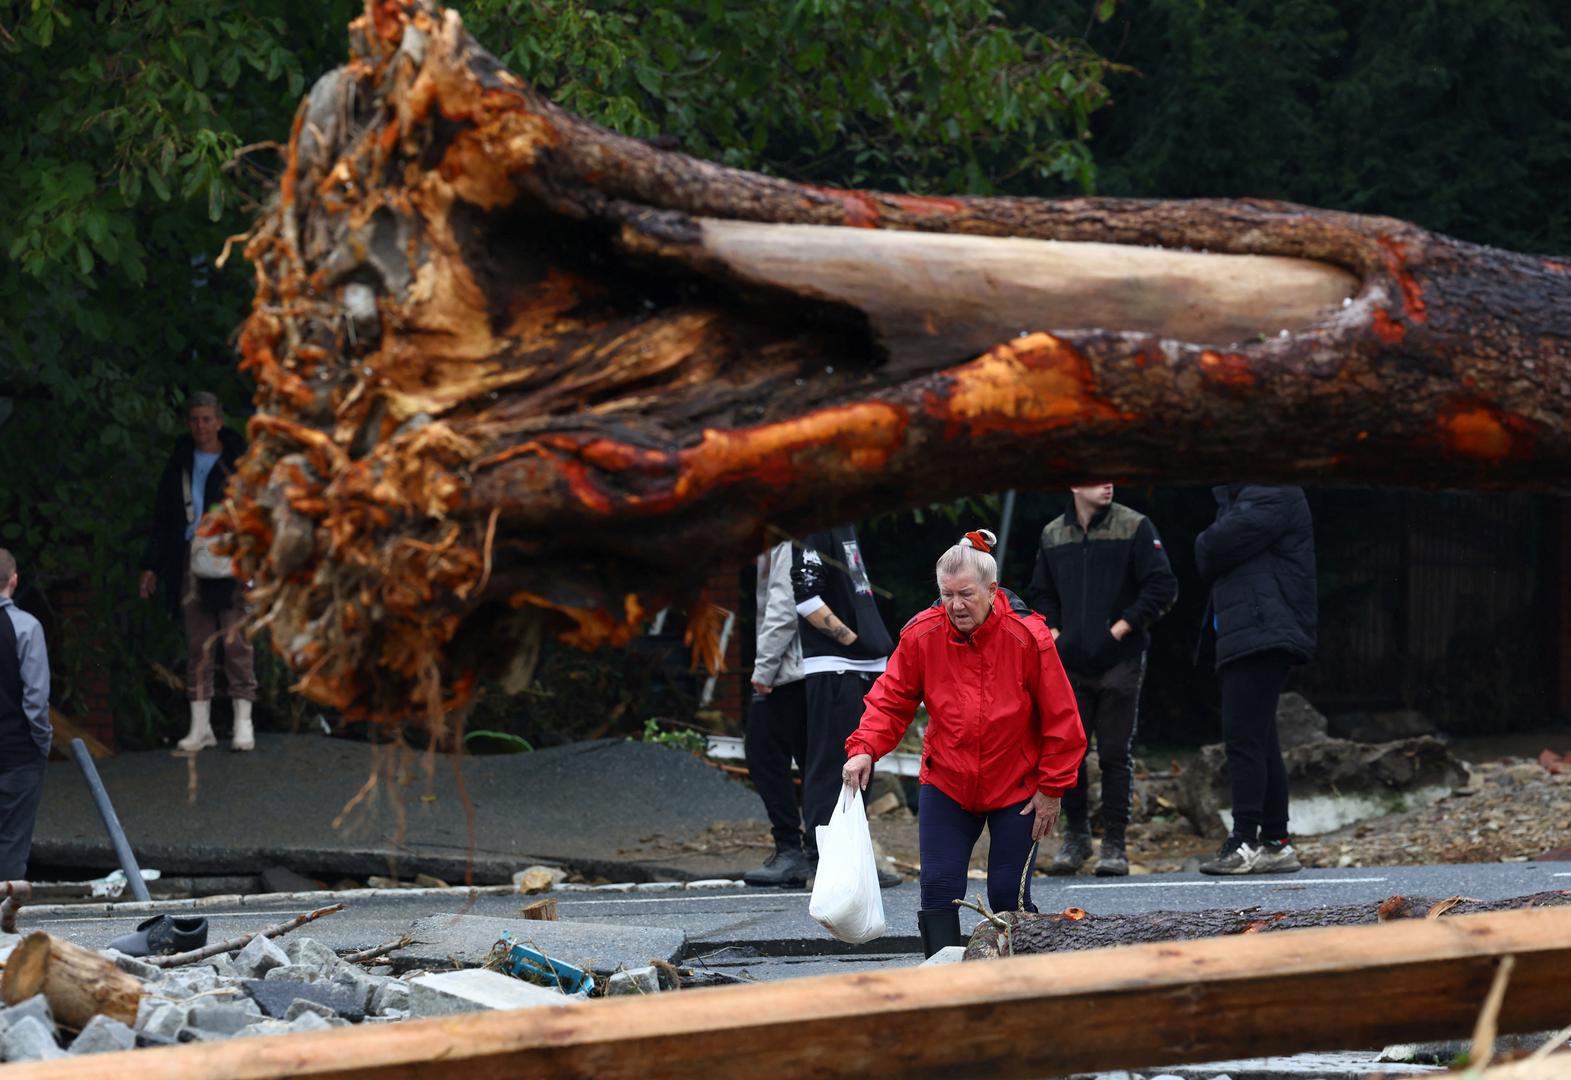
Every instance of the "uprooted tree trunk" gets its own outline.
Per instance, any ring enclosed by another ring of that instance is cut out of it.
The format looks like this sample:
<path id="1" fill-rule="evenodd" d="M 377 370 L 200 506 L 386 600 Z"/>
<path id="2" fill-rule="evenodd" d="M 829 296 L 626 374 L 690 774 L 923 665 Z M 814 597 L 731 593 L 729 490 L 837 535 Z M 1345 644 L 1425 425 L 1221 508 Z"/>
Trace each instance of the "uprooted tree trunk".
<path id="1" fill-rule="evenodd" d="M 465 701 L 477 673 L 490 668 L 524 681 L 543 632 L 580 645 L 625 641 L 648 611 L 691 593 L 717 558 L 739 560 L 785 533 L 980 490 L 1101 478 L 1182 482 L 1252 479 L 1562 489 L 1571 473 L 1571 264 L 1468 245 L 1401 222 L 1257 201 L 1020 200 L 913 197 L 812 187 L 715 166 L 614 134 L 561 111 L 501 66 L 463 31 L 457 14 L 420 0 L 372 0 L 351 29 L 351 62 L 319 82 L 297 114 L 279 193 L 248 244 L 258 291 L 240 346 L 259 387 L 252 445 L 228 504 L 242 570 L 257 581 L 252 599 L 308 695 L 357 716 L 439 715 Z"/>
<path id="2" fill-rule="evenodd" d="M 1493 901 L 1456 897 L 1440 900 L 1394 896 L 1379 902 L 1267 912 L 1259 908 L 1189 911 L 1160 911 L 1131 914 L 1094 915 L 1076 907 L 1053 913 L 999 912 L 977 924 L 966 949 L 966 959 L 1102 948 L 1113 946 L 1319 927 L 1382 923 L 1402 919 L 1430 918 L 1539 907 L 1571 907 L 1571 891 L 1559 890 Z"/>

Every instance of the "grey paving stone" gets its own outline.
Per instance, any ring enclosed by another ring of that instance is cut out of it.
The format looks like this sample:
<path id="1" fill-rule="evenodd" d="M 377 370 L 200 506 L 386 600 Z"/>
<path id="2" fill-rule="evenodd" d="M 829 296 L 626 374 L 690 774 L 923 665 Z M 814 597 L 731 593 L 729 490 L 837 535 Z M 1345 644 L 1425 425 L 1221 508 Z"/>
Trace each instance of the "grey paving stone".
<path id="1" fill-rule="evenodd" d="M 374 1011 L 371 1007 L 371 1001 L 386 979 L 369 976 L 353 964 L 341 963 L 333 972 L 330 981 L 331 985 L 342 987 L 355 997 L 362 1013 Z"/>
<path id="2" fill-rule="evenodd" d="M 254 938 L 233 958 L 232 965 L 236 972 L 243 978 L 263 978 L 268 971 L 291 964 L 291 959 L 283 948 L 270 939 L 259 936 Z"/>
<path id="3" fill-rule="evenodd" d="M 655 993 L 660 991 L 659 974 L 652 965 L 615 973 L 609 978 L 606 989 L 606 996 L 636 996 Z"/>
<path id="4" fill-rule="evenodd" d="M 136 1044 L 136 1033 L 122 1022 L 103 1015 L 95 1015 L 70 1044 L 69 1052 L 74 1055 L 121 1051 L 133 1049 Z"/>
<path id="5" fill-rule="evenodd" d="M 454 963 L 469 966 L 480 966 L 504 932 L 510 933 L 513 941 L 531 946 L 551 957 L 609 976 L 618 970 L 646 966 L 652 959 L 675 963 L 687 944 L 684 931 L 656 927 L 564 921 L 547 922 L 451 914 L 431 916 L 417 920 L 410 929 L 415 941 L 389 957 L 400 968 L 448 968 Z"/>
<path id="6" fill-rule="evenodd" d="M 298 982 L 271 978 L 260 980 L 247 980 L 243 985 L 244 990 L 268 1017 L 283 1018 L 296 1000 L 303 1000 L 314 1002 L 351 1021 L 360 1021 L 365 1014 L 365 1005 L 350 988 L 327 982 Z"/>
<path id="7" fill-rule="evenodd" d="M 496 972 L 479 968 L 421 976 L 410 981 L 411 1015 L 416 1018 L 452 1015 L 477 1011 L 518 1009 L 542 1006 L 560 1005 L 581 1000 L 567 997 L 558 991 L 536 986 Z"/>
<path id="8" fill-rule="evenodd" d="M 229 1035 L 237 1033 L 252 1022 L 256 1014 L 240 1005 L 224 1003 L 225 1004 L 204 1004 L 191 1007 L 188 1011 L 186 1023 L 188 1027 L 207 1032 Z"/>
<path id="9" fill-rule="evenodd" d="M 55 1024 L 51 1009 L 43 994 L 33 996 L 0 1011 L 0 1031 L 29 1017 L 36 1018 L 50 1030 L 54 1030 Z"/>
<path id="10" fill-rule="evenodd" d="M 112 960 L 119 969 L 146 981 L 156 981 L 162 977 L 163 970 L 139 958 L 129 956 L 112 949 L 101 950 L 102 954 Z"/>
<path id="11" fill-rule="evenodd" d="M 0 1037 L 0 1053 L 6 1062 L 20 1062 L 58 1059 L 67 1055 L 56 1043 L 52 1024 L 48 1026 L 35 1015 L 29 1015 L 9 1025 Z"/>
<path id="12" fill-rule="evenodd" d="M 290 1006 L 283 1017 L 284 1021 L 295 1021 L 299 1016 L 309 1013 L 313 1013 L 328 1021 L 337 1017 L 333 1009 L 313 1001 L 302 999 L 296 999 Z"/>
<path id="13" fill-rule="evenodd" d="M 334 1025 L 320 1015 L 307 1012 L 299 1015 L 286 1025 L 290 1033 L 297 1034 L 306 1032 L 330 1030 Z"/>
<path id="14" fill-rule="evenodd" d="M 920 966 L 938 966 L 962 962 L 965 951 L 965 946 L 955 945 L 942 948 L 932 956 L 925 959 Z"/>
<path id="15" fill-rule="evenodd" d="M 316 968 L 325 977 L 330 977 L 343 963 L 330 947 L 312 938 L 300 938 L 290 942 L 286 950 L 287 956 L 292 964 Z"/>
<path id="16" fill-rule="evenodd" d="M 407 1013 L 409 1009 L 410 991 L 408 983 L 398 979 L 390 979 L 378 989 L 373 999 L 371 1011 L 377 1014 L 386 1014 L 392 1011 Z"/>
<path id="17" fill-rule="evenodd" d="M 185 1008 L 166 1001 L 144 999 L 139 1008 L 137 1027 L 144 1032 L 162 1039 L 171 1040 L 176 1039 L 181 1029 L 185 1026 L 186 1018 Z"/>
<path id="18" fill-rule="evenodd" d="M 311 965 L 291 964 L 270 969 L 261 977 L 266 980 L 279 980 L 291 982 L 315 982 L 324 978 L 320 969 Z"/>

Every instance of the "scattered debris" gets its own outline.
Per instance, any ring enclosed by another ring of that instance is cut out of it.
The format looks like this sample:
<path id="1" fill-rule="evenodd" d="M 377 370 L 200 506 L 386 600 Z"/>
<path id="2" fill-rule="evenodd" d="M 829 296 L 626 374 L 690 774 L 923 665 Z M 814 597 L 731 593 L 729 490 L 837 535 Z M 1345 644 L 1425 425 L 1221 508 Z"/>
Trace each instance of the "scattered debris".
<path id="1" fill-rule="evenodd" d="M 568 962 L 550 957 L 539 950 L 514 942 L 509 933 L 504 933 L 494 946 L 483 967 L 538 985 L 556 989 L 567 995 L 587 996 L 595 987 L 594 978 L 581 968 Z"/>
<path id="2" fill-rule="evenodd" d="M 533 894 L 550 890 L 564 881 L 567 875 L 565 870 L 559 867 L 533 866 L 513 874 L 513 882 L 520 894 Z"/>
<path id="3" fill-rule="evenodd" d="M 522 918 L 532 921 L 556 921 L 558 916 L 558 901 L 553 898 L 545 898 L 527 904 L 520 909 L 519 914 Z"/>

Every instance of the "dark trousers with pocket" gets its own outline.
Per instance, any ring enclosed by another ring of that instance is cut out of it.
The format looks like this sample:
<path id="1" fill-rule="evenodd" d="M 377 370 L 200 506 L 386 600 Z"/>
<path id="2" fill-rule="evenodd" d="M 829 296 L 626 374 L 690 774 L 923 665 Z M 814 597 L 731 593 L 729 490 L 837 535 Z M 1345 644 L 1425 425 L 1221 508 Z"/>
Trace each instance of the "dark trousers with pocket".
<path id="1" fill-rule="evenodd" d="M 797 787 L 792 774 L 792 761 L 806 771 L 806 698 L 804 680 L 776 685 L 768 695 L 754 694 L 749 708 L 744 743 L 746 762 L 752 782 L 764 805 L 777 849 L 800 850 L 803 842 L 802 817 Z"/>
<path id="2" fill-rule="evenodd" d="M 1277 703 L 1292 662 L 1290 654 L 1272 649 L 1230 661 L 1218 670 L 1222 724 L 1232 793 L 1233 835 L 1254 845 L 1257 841 L 1286 839 L 1288 832 L 1289 797 L 1286 771 L 1281 751 L 1277 722 Z"/>
<path id="3" fill-rule="evenodd" d="M 1131 812 L 1132 784 L 1132 748 L 1137 726 L 1138 704 L 1146 660 L 1143 654 L 1119 662 L 1096 676 L 1067 672 L 1074 694 L 1089 748 L 1094 741 L 1101 774 L 1101 821 L 1104 840 L 1123 845 Z M 1073 832 L 1088 832 L 1088 760 L 1082 757 L 1075 786 L 1063 795 L 1062 806 L 1066 827 Z"/>
<path id="4" fill-rule="evenodd" d="M 25 880 L 34 827 L 40 803 L 47 757 L 35 753 L 22 763 L 0 763 L 0 881 Z"/>
<path id="5" fill-rule="evenodd" d="M 985 824 L 989 833 L 987 880 L 989 906 L 994 912 L 1016 910 L 1023 873 L 1033 845 L 1031 834 L 1036 814 L 1022 814 L 1030 799 L 982 814 L 969 812 L 935 786 L 925 784 L 920 788 L 919 805 L 920 894 L 922 910 L 953 910 L 953 901 L 966 895 L 971 854 Z M 1037 911 L 1031 900 L 1030 881 L 1025 881 L 1024 910 Z"/>
<path id="6" fill-rule="evenodd" d="M 806 849 L 816 856 L 816 826 L 828 824 L 843 786 L 842 771 L 846 760 L 845 741 L 858 728 L 863 710 L 863 700 L 879 673 L 852 671 L 807 674 L 804 680 L 806 705 L 806 760 L 803 772 L 803 812 Z"/>

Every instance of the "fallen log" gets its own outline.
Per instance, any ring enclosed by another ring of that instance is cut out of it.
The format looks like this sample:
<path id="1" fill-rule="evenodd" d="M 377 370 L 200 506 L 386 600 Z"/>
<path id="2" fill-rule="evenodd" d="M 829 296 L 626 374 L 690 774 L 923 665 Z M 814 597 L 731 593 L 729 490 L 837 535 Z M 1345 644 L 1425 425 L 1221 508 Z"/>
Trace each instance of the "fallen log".
<path id="1" fill-rule="evenodd" d="M 100 954 L 44 932 L 34 932 L 23 939 L 8 956 L 0 983 L 0 996 L 8 1007 L 40 993 L 46 998 L 56 1022 L 70 1030 L 81 1030 L 94 1015 L 102 1014 L 131 1026 L 136 1022 L 143 983 Z"/>
<path id="2" fill-rule="evenodd" d="M 966 960 L 1012 955 L 1065 952 L 1153 942 L 1193 940 L 1203 938 L 1333 926 L 1369 925 L 1398 921 L 1550 907 L 1571 907 L 1571 890 L 1557 890 L 1498 900 L 1481 900 L 1455 896 L 1443 899 L 1393 896 L 1377 903 L 1325 906 L 1269 912 L 1259 908 L 1145 912 L 1133 914 L 1093 914 L 1075 907 L 1052 913 L 1000 912 L 993 915 L 1004 927 L 985 919 L 974 930 L 966 951 Z"/>
<path id="3" fill-rule="evenodd" d="M 298 111 L 279 190 L 246 246 L 258 287 L 240 347 L 257 389 L 250 445 L 226 506 L 239 573 L 276 648 L 300 674 L 300 690 L 352 718 L 441 717 L 464 704 L 482 672 L 525 687 L 543 634 L 585 647 L 626 642 L 651 610 L 694 594 L 717 560 L 741 561 L 781 534 L 982 490 L 1101 478 L 1178 483 L 1244 479 L 1566 490 L 1571 469 L 1571 262 L 1486 249 L 1400 222 L 1256 200 L 1183 202 L 938 198 L 827 189 L 719 167 L 604 130 L 555 107 L 465 34 L 458 13 L 424 0 L 371 0 L 350 29 L 350 63 L 320 80 Z"/>
<path id="4" fill-rule="evenodd" d="M 1505 955 L 1516 959 L 1497 1017 L 1501 1033 L 1552 1030 L 1565 1015 L 1564 973 L 1571 962 L 1571 910 L 1539 909 L 1435 920 L 1407 920 L 1382 927 L 1341 927 L 1004 959 L 934 968 L 888 970 L 605 1000 L 280 1037 L 196 1044 L 8 1068 L 8 1080 L 35 1077 L 157 1080 L 201 1076 L 262 1080 L 285 1076 L 361 1080 L 410 1075 L 432 1080 L 538 1075 L 646 1078 L 730 1075 L 844 1077 L 1036 1077 L 1457 1036 L 1470 1030 Z"/>

